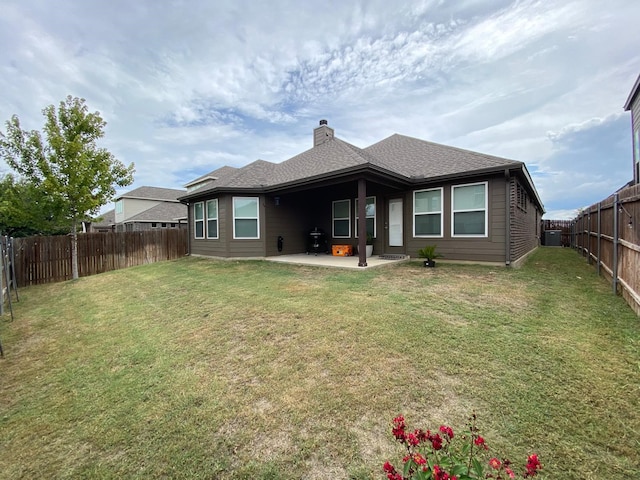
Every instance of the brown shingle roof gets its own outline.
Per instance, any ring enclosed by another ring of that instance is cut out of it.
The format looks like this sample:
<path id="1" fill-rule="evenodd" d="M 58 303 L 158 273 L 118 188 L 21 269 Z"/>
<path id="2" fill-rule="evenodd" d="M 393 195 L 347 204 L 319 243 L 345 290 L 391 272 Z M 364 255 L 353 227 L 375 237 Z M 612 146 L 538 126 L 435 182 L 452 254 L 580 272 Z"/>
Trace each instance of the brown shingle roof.
<path id="1" fill-rule="evenodd" d="M 242 168 L 234 169 L 202 188 L 180 198 L 185 199 L 211 191 L 221 189 L 247 189 L 278 188 L 301 182 L 324 178 L 330 175 L 349 171 L 362 167 L 370 167 L 387 174 L 399 177 L 409 183 L 418 179 L 436 178 L 453 175 L 524 166 L 521 162 L 430 142 L 397 134 L 395 134 L 364 149 L 360 148 L 334 137 L 285 161 L 276 164 L 262 160 L 258 160 Z"/>
<path id="2" fill-rule="evenodd" d="M 392 170 L 410 178 L 433 178 L 503 167 L 511 167 L 522 165 L 521 162 L 430 142 L 406 136 L 395 134 L 366 148 L 367 152 L 386 163 Z"/>

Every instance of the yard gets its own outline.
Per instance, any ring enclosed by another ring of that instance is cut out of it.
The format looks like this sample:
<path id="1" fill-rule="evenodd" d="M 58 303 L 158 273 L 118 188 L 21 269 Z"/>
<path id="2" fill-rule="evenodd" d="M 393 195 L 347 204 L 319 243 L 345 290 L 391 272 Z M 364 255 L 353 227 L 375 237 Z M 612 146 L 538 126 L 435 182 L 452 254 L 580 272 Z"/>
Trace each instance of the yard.
<path id="1" fill-rule="evenodd" d="M 543 478 L 584 479 L 636 479 L 640 470 L 640 320 L 577 253 L 568 249 L 540 248 L 520 270 L 443 264 L 427 270 L 415 262 L 359 272 L 252 261 L 235 262 L 190 258 L 126 269 L 69 282 L 21 289 L 14 323 L 6 315 L 0 319 L 0 334 L 6 357 L 0 360 L 0 470 L 2 478 L 61 478 L 382 479 L 384 460 L 398 461 L 403 454 L 389 432 L 392 418 L 402 412 L 411 426 L 435 429 L 444 422 L 459 430 L 475 410 L 482 433 L 492 450 L 522 466 L 528 453 L 537 452 L 544 465 Z"/>

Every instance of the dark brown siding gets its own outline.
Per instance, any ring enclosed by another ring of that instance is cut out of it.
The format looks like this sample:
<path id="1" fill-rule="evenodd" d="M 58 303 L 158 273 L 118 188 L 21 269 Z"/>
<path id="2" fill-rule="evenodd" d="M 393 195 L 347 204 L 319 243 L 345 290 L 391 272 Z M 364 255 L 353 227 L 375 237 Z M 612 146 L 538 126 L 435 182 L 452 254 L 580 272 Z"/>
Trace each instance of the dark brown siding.
<path id="1" fill-rule="evenodd" d="M 445 260 L 506 262 L 507 222 L 507 187 L 505 178 L 501 175 L 494 176 L 438 185 L 427 185 L 403 192 L 371 181 L 367 181 L 367 196 L 376 196 L 376 237 L 374 243 L 374 254 L 393 253 L 404 253 L 416 258 L 419 249 L 434 243 Z M 355 199 L 357 195 L 357 181 L 349 181 L 339 184 L 279 195 L 276 206 L 275 194 L 260 196 L 260 240 L 233 240 L 232 195 L 219 196 L 219 239 L 193 239 L 193 202 L 189 209 L 189 222 L 191 233 L 191 250 L 193 254 L 224 257 L 259 257 L 307 252 L 308 233 L 314 226 L 326 231 L 329 247 L 338 244 L 358 245 L 355 229 Z M 451 195 L 452 186 L 485 181 L 488 186 L 488 237 L 454 238 L 451 233 L 452 214 Z M 413 190 L 443 187 L 443 238 L 413 238 Z M 511 233 L 512 259 L 513 261 L 537 246 L 536 226 L 539 220 L 534 205 L 528 200 L 527 213 L 510 211 L 512 227 Z M 392 198 L 402 198 L 404 207 L 404 247 L 387 248 L 387 201 Z M 351 238 L 332 238 L 332 201 L 351 199 Z M 277 249 L 279 235 L 283 237 L 283 250 L 279 253 Z"/>
<path id="2" fill-rule="evenodd" d="M 443 186 L 443 221 L 443 238 L 413 238 L 413 190 L 405 196 L 404 207 L 407 244 L 407 253 L 412 257 L 417 257 L 418 250 L 428 245 L 437 245 L 437 252 L 443 255 L 444 260 L 499 262 L 505 262 L 506 202 L 504 177 L 495 177 L 447 184 Z M 451 186 L 488 181 L 488 237 L 480 237 L 466 238 L 452 237 L 451 230 L 452 221 Z"/>
<path id="3" fill-rule="evenodd" d="M 232 238 L 232 230 L 228 231 L 232 226 L 229 220 L 229 213 L 231 210 L 231 196 L 219 196 L 218 199 L 218 219 L 219 239 L 195 239 L 194 235 L 193 214 L 194 202 L 189 205 L 189 221 L 191 248 L 191 253 L 197 255 L 224 257 L 228 257 L 228 238 Z M 206 211 L 205 213 L 205 237 L 206 235 Z M 207 198 L 208 201 L 214 198 Z M 206 209 L 206 199 L 204 203 Z"/>
<path id="4" fill-rule="evenodd" d="M 640 148 L 635 145 L 635 134 L 636 130 L 640 129 L 640 94 L 638 94 L 632 104 L 631 109 L 632 131 L 632 160 L 634 163 L 633 167 L 635 183 L 637 184 L 640 183 L 640 164 L 636 163 L 636 160 L 640 160 L 635 158 L 635 154 L 636 148 Z"/>
<path id="5" fill-rule="evenodd" d="M 509 184 L 510 228 L 511 233 L 510 236 L 511 262 L 514 262 L 534 249 L 539 245 L 539 233 L 540 215 L 533 202 L 517 179 L 511 178 Z M 518 192 L 520 189 L 520 200 Z"/>

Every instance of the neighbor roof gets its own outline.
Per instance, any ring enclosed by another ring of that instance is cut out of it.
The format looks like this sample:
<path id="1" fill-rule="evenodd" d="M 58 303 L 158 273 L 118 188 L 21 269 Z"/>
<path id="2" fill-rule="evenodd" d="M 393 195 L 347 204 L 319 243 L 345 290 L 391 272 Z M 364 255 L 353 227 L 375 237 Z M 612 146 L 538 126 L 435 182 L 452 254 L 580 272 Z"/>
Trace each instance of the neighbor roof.
<path id="1" fill-rule="evenodd" d="M 93 222 L 94 227 L 101 226 L 112 226 L 115 222 L 115 209 L 112 209 L 106 212 L 105 212 L 97 217 L 98 221 Z"/>
<path id="2" fill-rule="evenodd" d="M 143 186 L 114 198 L 117 200 L 125 198 L 166 201 L 177 201 L 178 198 L 186 193 L 186 190 L 174 189 L 147 186 Z"/>
<path id="3" fill-rule="evenodd" d="M 180 219 L 183 219 L 187 217 L 187 208 L 185 204 L 165 202 L 154 206 L 135 215 L 126 219 L 123 223 L 142 222 L 175 222 Z"/>

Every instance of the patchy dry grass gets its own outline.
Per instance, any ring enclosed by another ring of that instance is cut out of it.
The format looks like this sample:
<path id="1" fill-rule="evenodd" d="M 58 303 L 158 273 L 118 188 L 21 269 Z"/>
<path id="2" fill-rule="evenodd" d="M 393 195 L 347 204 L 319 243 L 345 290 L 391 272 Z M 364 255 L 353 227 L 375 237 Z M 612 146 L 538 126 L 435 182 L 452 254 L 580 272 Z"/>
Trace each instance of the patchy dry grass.
<path id="1" fill-rule="evenodd" d="M 220 262 L 193 258 L 135 268 L 64 283 L 22 290 L 15 321 L 0 320 L 0 331 L 7 357 L 0 361 L 0 468 L 3 478 L 86 478 L 357 479 L 382 478 L 380 465 L 399 453 L 388 428 L 392 417 L 403 412 L 413 425 L 434 428 L 445 422 L 460 428 L 473 409 L 478 413 L 482 430 L 490 444 L 516 460 L 535 449 L 545 463 L 549 479 L 632 478 L 640 468 L 640 377 L 639 320 L 573 251 L 541 248 L 521 270 L 449 265 L 427 270 L 414 263 L 358 272 L 255 262 Z"/>

